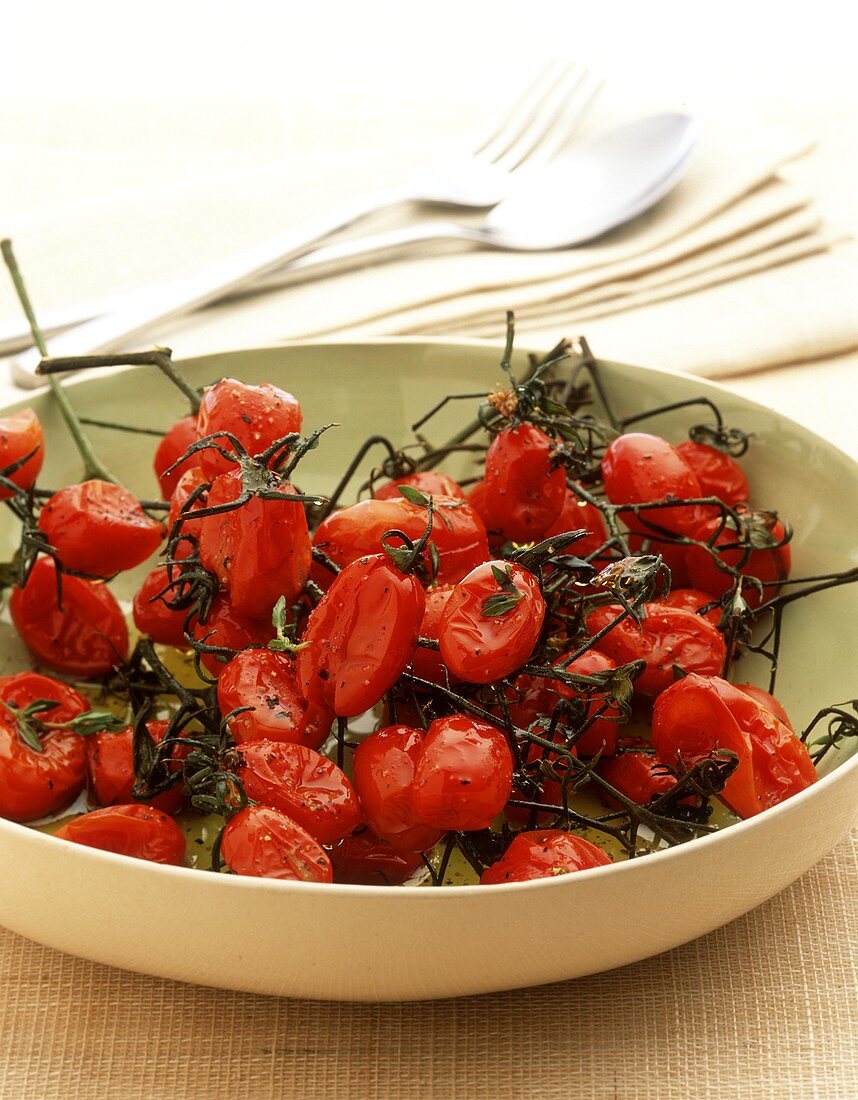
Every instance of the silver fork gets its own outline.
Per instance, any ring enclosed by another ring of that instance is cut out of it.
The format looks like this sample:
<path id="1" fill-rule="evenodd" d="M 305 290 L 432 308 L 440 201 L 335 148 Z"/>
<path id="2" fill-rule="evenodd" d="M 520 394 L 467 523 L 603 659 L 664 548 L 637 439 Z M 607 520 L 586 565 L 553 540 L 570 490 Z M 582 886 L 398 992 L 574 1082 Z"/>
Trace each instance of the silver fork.
<path id="1" fill-rule="evenodd" d="M 110 351 L 126 348 L 154 326 L 253 285 L 292 260 L 308 252 L 323 241 L 371 214 L 405 203 L 439 204 L 466 209 L 488 209 L 507 196 L 522 165 L 541 165 L 567 143 L 599 86 L 579 65 L 554 63 L 542 73 L 497 123 L 476 140 L 417 169 L 403 185 L 347 204 L 344 208 L 301 227 L 286 231 L 194 277 L 165 283 L 98 305 L 103 315 L 68 328 L 71 319 L 65 318 L 66 331 L 51 339 L 51 355 L 61 356 Z M 12 377 L 17 384 L 28 388 L 42 383 L 34 373 L 40 356 L 33 348 L 12 360 Z M 51 318 L 46 318 L 45 330 L 51 335 Z"/>

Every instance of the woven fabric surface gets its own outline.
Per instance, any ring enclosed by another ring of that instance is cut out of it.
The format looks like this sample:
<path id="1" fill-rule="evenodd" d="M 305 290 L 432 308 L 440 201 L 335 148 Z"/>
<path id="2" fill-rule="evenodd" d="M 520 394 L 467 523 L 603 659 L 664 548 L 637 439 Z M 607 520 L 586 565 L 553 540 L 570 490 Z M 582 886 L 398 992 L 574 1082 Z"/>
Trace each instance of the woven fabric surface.
<path id="1" fill-rule="evenodd" d="M 399 1005 L 358 1005 L 282 1000 L 195 987 L 123 972 L 63 955 L 6 932 L 0 933 L 0 1034 L 0 1097 L 4 1100 L 192 1100 L 224 1095 L 232 1100 L 423 1098 L 474 1100 L 531 1097 L 547 1100 L 682 1100 L 717 1097 L 727 1100 L 851 1100 L 858 1095 L 858 962 L 851 947 L 858 930 L 858 832 L 788 890 L 729 926 L 666 954 L 622 970 L 565 983 L 474 998 Z M 335 966 L 337 950 L 360 950 L 346 941 L 330 955 Z"/>

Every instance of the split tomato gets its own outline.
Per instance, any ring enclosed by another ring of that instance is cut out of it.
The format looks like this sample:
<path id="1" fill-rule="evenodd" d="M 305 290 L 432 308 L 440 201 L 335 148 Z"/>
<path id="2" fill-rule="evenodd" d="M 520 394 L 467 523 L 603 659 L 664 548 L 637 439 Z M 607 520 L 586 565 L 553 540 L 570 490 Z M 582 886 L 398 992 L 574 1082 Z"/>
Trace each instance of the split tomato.
<path id="1" fill-rule="evenodd" d="M 54 833 L 59 838 L 79 844 L 127 856 L 164 864 L 183 865 L 185 860 L 186 843 L 184 834 L 172 818 L 154 807 L 141 804 L 113 806 L 92 811 L 74 819 Z"/>
<path id="2" fill-rule="evenodd" d="M 554 467 L 554 455 L 557 445 L 543 430 L 529 422 L 502 429 L 494 438 L 486 454 L 484 506 L 492 527 L 502 532 L 507 539 L 517 542 L 528 542 L 540 540 L 559 516 L 566 500 L 566 477 L 564 469 Z"/>
<path id="3" fill-rule="evenodd" d="M 299 825 L 280 810 L 267 806 L 258 805 L 249 807 L 239 812 L 227 822 L 223 832 L 220 853 L 227 866 L 234 874 L 291 881 L 329 883 L 333 881 L 333 872 L 329 856 L 316 840 Z"/>
<path id="4" fill-rule="evenodd" d="M 583 838 L 558 830 L 547 829 L 521 833 L 516 836 L 502 858 L 484 871 L 479 882 L 484 885 L 491 885 L 554 877 L 613 863 L 612 859 L 600 848 Z"/>

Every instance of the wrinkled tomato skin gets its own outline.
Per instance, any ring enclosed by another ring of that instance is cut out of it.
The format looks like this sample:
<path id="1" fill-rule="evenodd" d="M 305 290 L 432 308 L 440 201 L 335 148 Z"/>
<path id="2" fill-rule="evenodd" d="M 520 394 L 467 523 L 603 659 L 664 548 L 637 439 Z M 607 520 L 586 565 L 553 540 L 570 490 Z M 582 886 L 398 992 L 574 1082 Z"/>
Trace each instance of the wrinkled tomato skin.
<path id="1" fill-rule="evenodd" d="M 333 870 L 329 856 L 314 838 L 283 812 L 267 806 L 251 806 L 241 811 L 231 818 L 224 829 L 221 846 L 221 856 L 228 868 L 238 875 L 293 881 L 329 883 L 333 881 Z"/>
<path id="2" fill-rule="evenodd" d="M 286 814 L 322 844 L 329 845 L 347 836 L 362 823 L 362 814 L 355 790 L 343 771 L 332 761 L 306 746 L 267 740 L 245 742 L 235 749 L 242 762 L 236 770 L 249 798 L 263 805 L 270 806 Z"/>
<path id="3" fill-rule="evenodd" d="M 312 543 L 342 569 L 362 557 L 381 552 L 381 537 L 389 530 L 400 530 L 416 542 L 425 533 L 428 517 L 427 508 L 399 499 L 375 499 L 363 501 L 333 513 L 319 524 Z M 478 564 L 486 560 L 489 554 L 486 532 L 481 520 L 467 502 L 433 497 L 434 508 L 431 541 L 435 544 L 440 558 L 436 580 L 440 584 L 456 583 Z M 312 570 L 312 578 L 325 589 L 332 583 L 329 570 L 318 567 Z M 430 561 L 428 550 L 424 559 L 428 567 Z"/>
<path id="4" fill-rule="evenodd" d="M 185 649 L 190 645 L 185 635 L 184 624 L 187 611 L 171 609 L 164 600 L 171 598 L 171 593 L 165 591 L 170 583 L 169 570 L 162 566 L 152 571 L 145 579 L 139 591 L 135 594 L 132 604 L 134 622 L 141 634 L 149 636 L 157 643 Z"/>
<path id="5" fill-rule="evenodd" d="M 181 527 L 176 531 L 176 525 L 194 491 L 201 486 L 208 484 L 208 480 L 200 467 L 196 466 L 182 473 L 171 496 L 167 525 L 168 538 L 172 538 L 175 533 L 182 536 L 172 547 L 171 553 L 174 560 L 183 560 L 191 555 L 195 548 L 190 538 L 184 536 L 198 536 L 198 525 L 194 525 L 188 518 L 194 511 L 206 507 L 207 501 L 205 494 L 197 498 L 183 518 Z"/>
<path id="6" fill-rule="evenodd" d="M 21 489 L 29 489 L 35 482 L 41 470 L 44 458 L 44 439 L 41 424 L 35 412 L 28 408 L 18 412 L 5 415 L 0 420 L 0 473 L 29 455 L 33 455 L 16 470 L 8 472 L 4 476 Z M 10 499 L 14 494 L 13 490 L 6 488 L 0 488 L 0 501 Z"/>
<path id="7" fill-rule="evenodd" d="M 645 433 L 627 433 L 612 441 L 601 462 L 606 496 L 614 504 L 638 504 L 701 497 L 700 487 L 696 474 L 671 444 L 663 438 Z M 647 510 L 643 513 L 648 522 L 677 533 L 691 536 L 700 522 L 702 514 L 699 507 L 671 507 Z M 647 532 L 647 526 L 631 512 L 624 512 L 620 515 L 630 530 L 643 534 Z"/>
<path id="8" fill-rule="evenodd" d="M 517 835 L 502 858 L 483 872 L 480 881 L 483 886 L 555 877 L 595 867 L 612 864 L 612 860 L 604 851 L 585 839 L 559 830 L 548 829 L 521 833 Z"/>
<path id="9" fill-rule="evenodd" d="M 354 783 L 367 824 L 380 841 L 397 850 L 420 852 L 430 849 L 442 837 L 439 829 L 418 823 L 412 804 L 412 796 L 416 766 L 421 753 L 425 736 L 423 731 L 396 724 L 380 730 L 366 738 L 358 747 L 353 756 L 353 773 Z"/>
<path id="10" fill-rule="evenodd" d="M 412 658 L 425 608 L 425 593 L 416 577 L 402 574 L 384 554 L 359 559 L 345 567 L 310 615 L 302 641 L 308 645 L 297 654 L 297 669 L 300 688 L 306 700 L 321 700 L 338 716 L 351 717 L 362 713 L 373 706 L 399 677 Z"/>
<path id="11" fill-rule="evenodd" d="M 516 679 L 514 686 L 520 698 L 509 704 L 509 715 L 516 726 L 526 729 L 540 716 L 550 716 L 559 699 L 588 699 L 585 720 L 602 707 L 606 697 L 597 693 L 587 696 L 561 681 L 524 674 Z M 575 743 L 575 748 L 581 755 L 590 756 L 600 753 L 610 756 L 615 750 L 620 712 L 613 703 L 605 710 L 604 715 L 596 718 Z M 596 649 L 591 649 L 567 665 L 569 654 L 560 657 L 553 663 L 559 668 L 573 675 L 590 675 L 616 668 L 615 661 Z"/>
<path id="12" fill-rule="evenodd" d="M 485 508 L 493 529 L 500 530 L 507 539 L 517 542 L 539 541 L 557 519 L 566 500 L 566 477 L 563 468 L 551 469 L 554 441 L 535 425 L 524 423 L 517 426 L 503 429 L 496 435 L 486 454 L 485 477 Z"/>
<path id="13" fill-rule="evenodd" d="M 771 712 L 793 732 L 794 728 L 783 705 L 771 694 L 753 684 L 748 683 L 735 685 L 735 686 Z"/>
<path id="14" fill-rule="evenodd" d="M 687 672 L 695 672 L 706 675 L 718 675 L 722 670 L 726 655 L 724 638 L 711 624 L 694 612 L 658 603 L 644 604 L 646 615 L 640 627 L 630 618 L 624 619 L 598 640 L 598 648 L 609 655 L 618 665 L 641 659 L 646 661 L 646 668 L 634 682 L 635 691 L 648 696 L 656 696 L 674 683 L 673 665 Z M 591 611 L 586 620 L 587 628 L 592 637 L 622 614 L 621 605 L 607 605 Z"/>
<path id="15" fill-rule="evenodd" d="M 695 613 L 699 613 L 700 609 L 713 603 L 713 597 L 707 593 L 691 588 L 673 588 L 670 593 L 660 598 L 660 602 L 668 606 L 679 608 Z M 722 616 L 721 608 L 716 606 L 701 616 L 717 628 L 720 623 Z"/>
<path id="16" fill-rule="evenodd" d="M 198 438 L 198 427 L 196 417 L 187 416 L 174 423 L 160 442 L 155 454 L 153 463 L 154 471 L 158 480 L 164 500 L 169 500 L 182 476 L 188 471 L 199 467 L 199 455 L 193 454 L 170 470 Z"/>
<path id="17" fill-rule="evenodd" d="M 198 431 L 201 438 L 226 430 L 238 439 L 250 456 L 259 455 L 277 440 L 293 432 L 300 432 L 302 421 L 300 404 L 293 395 L 267 383 L 258 386 L 246 384 L 227 377 L 204 390 L 198 416 Z M 210 480 L 233 468 L 235 464 L 221 455 L 213 448 L 206 448 L 197 453 L 198 462 Z M 232 448 L 227 439 L 215 441 L 228 451 Z"/>
<path id="18" fill-rule="evenodd" d="M 155 807 L 141 804 L 108 807 L 92 811 L 66 824 L 54 834 L 58 838 L 106 851 L 158 863 L 181 866 L 185 861 L 186 841 L 183 833 L 170 816 Z"/>
<path id="19" fill-rule="evenodd" d="M 791 567 L 791 549 L 788 543 L 777 547 L 752 550 L 747 561 L 740 569 L 742 576 L 753 578 L 769 585 L 762 596 L 753 584 L 743 585 L 742 594 L 749 607 L 754 609 L 777 594 L 779 583 L 788 578 Z M 700 546 L 688 546 L 686 557 L 689 574 L 694 587 L 718 599 L 733 585 L 732 575 L 718 568 L 709 552 Z M 732 567 L 738 567 L 744 553 L 743 548 L 721 549 L 736 542 L 737 532 L 725 528 L 715 539 L 714 546 L 723 562 Z M 695 537 L 699 542 L 707 542 L 721 526 L 721 519 L 712 519 L 698 526 Z M 785 537 L 785 527 L 777 520 L 772 531 L 773 537 L 779 540 Z"/>
<path id="20" fill-rule="evenodd" d="M 419 490 L 428 496 L 439 497 L 455 500 L 463 500 L 467 498 L 465 492 L 457 482 L 449 476 L 437 471 L 419 471 L 383 484 L 374 492 L 375 499 L 403 499 L 398 489 L 401 485 Z"/>
<path id="21" fill-rule="evenodd" d="M 580 558 L 586 558 L 596 554 L 603 546 L 608 538 L 604 518 L 600 510 L 594 505 L 580 498 L 571 488 L 567 488 L 564 502 L 559 515 L 544 533 L 546 538 L 584 528 L 589 534 L 570 545 L 566 552 Z"/>
<path id="22" fill-rule="evenodd" d="M 509 799 L 512 787 L 513 757 L 503 733 L 491 725 L 464 715 L 458 714 L 434 720 L 426 734 L 416 766 L 412 797 L 413 812 L 419 820 L 438 829 L 463 831 L 487 828 Z"/>
<path id="23" fill-rule="evenodd" d="M 13 717 L 0 708 L 0 817 L 19 822 L 33 821 L 60 810 L 73 801 L 83 788 L 86 774 L 86 739 L 71 731 L 57 730 L 42 738 L 43 751 L 39 753 L 29 748 L 20 737 Z M 39 699 L 56 701 L 59 705 L 43 715 L 46 722 L 67 722 L 90 708 L 84 697 L 68 686 L 40 674 L 26 672 L 0 678 L 0 701 L 21 711 Z"/>
<path id="24" fill-rule="evenodd" d="M 645 805 L 671 790 L 676 785 L 676 777 L 672 775 L 657 756 L 651 752 L 635 751 L 632 742 L 623 743 L 621 751 L 611 758 L 600 760 L 596 768 L 597 773 L 619 792 L 639 805 Z M 600 796 L 612 807 L 619 805 L 613 799 L 600 791 Z"/>
<path id="25" fill-rule="evenodd" d="M 136 779 L 133 760 L 133 727 L 129 726 L 118 732 L 103 731 L 85 738 L 87 761 L 87 787 L 91 804 L 101 807 L 125 804 L 141 804 L 131 796 Z M 183 784 L 179 783 L 151 799 L 148 804 L 166 813 L 175 814 L 184 803 Z M 146 724 L 148 731 L 156 743 L 161 743 L 170 724 L 165 721 L 153 721 Z"/>
<path id="26" fill-rule="evenodd" d="M 396 850 L 366 829 L 346 838 L 331 850 L 330 856 L 334 872 L 334 882 L 360 885 L 387 886 L 400 885 L 412 876 L 423 864 L 421 853 Z"/>
<path id="27" fill-rule="evenodd" d="M 71 576 L 62 577 L 62 607 L 57 602 L 56 569 L 51 558 L 41 558 L 36 562 L 24 588 L 14 588 L 10 600 L 10 609 L 13 621 L 20 635 L 37 660 L 53 669 L 83 677 L 100 677 L 127 659 L 129 641 L 125 618 L 119 605 L 106 585 Z"/>
<path id="28" fill-rule="evenodd" d="M 274 630 L 270 619 L 254 620 L 238 614 L 224 596 L 216 596 L 212 603 L 207 620 L 203 625 L 195 618 L 192 622 L 192 633 L 195 639 L 209 645 L 240 651 L 250 646 L 264 646 L 273 638 Z M 231 659 L 217 654 L 205 653 L 201 657 L 202 666 L 216 679 Z"/>
<path id="29" fill-rule="evenodd" d="M 293 657 L 266 649 L 249 649 L 241 652 L 225 666 L 218 679 L 217 694 L 221 713 L 226 716 L 236 709 L 249 706 L 253 709 L 228 719 L 229 730 L 237 742 L 244 742 L 262 739 L 295 743 L 318 749 L 330 733 L 334 715 L 328 708 L 317 701 L 309 703 L 301 696 Z"/>
<path id="30" fill-rule="evenodd" d="M 454 589 L 452 585 L 432 587 L 426 591 L 426 600 L 423 618 L 419 633 L 421 637 L 437 641 L 442 614 L 450 596 Z M 411 668 L 415 676 L 442 686 L 446 685 L 444 667 L 439 650 L 422 647 L 418 645 L 413 654 Z"/>
<path id="31" fill-rule="evenodd" d="M 743 691 L 721 678 L 689 675 L 662 693 L 655 702 L 651 735 L 659 757 L 671 768 L 679 763 L 687 767 L 716 749 L 728 749 L 739 755 L 738 767 L 728 780 L 721 797 L 741 818 L 751 817 L 806 789 L 818 778 L 807 749 L 795 734 L 768 709 Z"/>
<path id="32" fill-rule="evenodd" d="M 270 617 L 273 607 L 281 596 L 291 605 L 303 590 L 309 575 L 311 558 L 311 544 L 305 510 L 301 501 L 269 500 L 254 496 L 244 504 L 227 512 L 187 523 L 188 529 L 198 533 L 200 559 L 204 567 L 216 575 L 236 612 L 254 620 Z M 242 473 L 235 469 L 216 478 L 208 495 L 208 508 L 217 507 L 237 500 L 243 491 Z M 277 491 L 292 495 L 295 491 L 287 481 L 277 484 Z"/>
<path id="33" fill-rule="evenodd" d="M 544 621 L 546 606 L 536 577 L 523 567 L 503 561 L 484 562 L 473 570 L 454 588 L 447 601 L 440 620 L 438 632 L 441 658 L 456 678 L 471 683 L 488 683 L 509 675 L 525 663 L 533 651 Z M 505 593 L 493 573 L 493 566 L 506 573 L 523 597 L 503 615 L 486 615 L 483 610 L 486 600 Z"/>
<path id="34" fill-rule="evenodd" d="M 749 501 L 749 486 L 740 465 L 731 456 L 716 448 L 707 445 L 686 440 L 675 446 L 676 451 L 692 469 L 697 477 L 702 496 L 715 496 L 728 505 L 732 506 Z"/>
<path id="35" fill-rule="evenodd" d="M 58 490 L 45 504 L 39 516 L 39 527 L 63 564 L 68 569 L 95 577 L 105 578 L 139 565 L 157 550 L 164 536 L 163 525 L 147 516 L 134 496 L 123 488 L 106 481 L 92 480 Z"/>

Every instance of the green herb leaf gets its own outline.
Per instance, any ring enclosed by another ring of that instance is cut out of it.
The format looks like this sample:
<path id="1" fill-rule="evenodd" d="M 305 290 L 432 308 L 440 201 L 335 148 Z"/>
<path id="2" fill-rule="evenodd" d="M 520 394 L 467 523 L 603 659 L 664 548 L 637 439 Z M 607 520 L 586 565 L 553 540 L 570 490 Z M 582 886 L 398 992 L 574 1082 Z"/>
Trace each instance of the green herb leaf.
<path id="1" fill-rule="evenodd" d="M 524 598 L 524 593 L 516 589 L 514 592 L 505 592 L 495 594 L 486 598 L 481 607 L 481 613 L 487 617 L 500 617 L 504 616 L 514 609 L 519 602 Z"/>
<path id="2" fill-rule="evenodd" d="M 429 496 L 415 487 L 410 485 L 399 485 L 397 488 L 402 497 L 408 502 L 418 506 L 427 507 L 429 503 Z"/>

